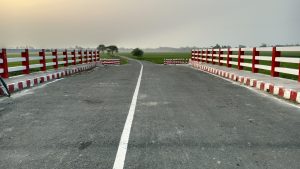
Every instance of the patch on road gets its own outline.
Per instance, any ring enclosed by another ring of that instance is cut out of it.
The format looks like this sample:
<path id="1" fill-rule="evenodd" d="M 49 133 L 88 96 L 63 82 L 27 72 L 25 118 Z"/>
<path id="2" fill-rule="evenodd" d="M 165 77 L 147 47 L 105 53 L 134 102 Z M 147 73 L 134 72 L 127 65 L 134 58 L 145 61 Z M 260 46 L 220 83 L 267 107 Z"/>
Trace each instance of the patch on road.
<path id="1" fill-rule="evenodd" d="M 156 106 L 160 104 L 161 105 L 166 105 L 171 103 L 169 102 L 155 102 L 151 101 L 153 102 L 145 102 L 141 103 L 141 105 L 146 106 Z"/>
<path id="2" fill-rule="evenodd" d="M 79 150 L 83 150 L 90 146 L 92 143 L 92 141 L 83 141 L 79 143 L 79 147 L 78 148 Z"/>
<path id="3" fill-rule="evenodd" d="M 101 104 L 104 102 L 102 100 L 90 99 L 86 99 L 82 101 L 88 104 L 93 104 L 93 105 L 97 104 Z"/>

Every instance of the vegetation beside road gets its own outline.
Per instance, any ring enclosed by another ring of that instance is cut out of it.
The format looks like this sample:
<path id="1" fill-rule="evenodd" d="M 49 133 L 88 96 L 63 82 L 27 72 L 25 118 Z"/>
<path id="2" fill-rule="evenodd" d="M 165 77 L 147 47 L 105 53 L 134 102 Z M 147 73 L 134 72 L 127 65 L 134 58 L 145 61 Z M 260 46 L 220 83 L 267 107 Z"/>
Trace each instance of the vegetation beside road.
<path id="1" fill-rule="evenodd" d="M 142 56 L 134 56 L 130 53 L 120 53 L 119 55 L 128 57 L 139 60 L 143 60 L 152 62 L 158 64 L 162 64 L 164 63 L 164 59 L 186 59 L 190 58 L 191 54 L 189 53 L 175 53 L 169 52 L 171 53 L 143 53 L 145 54 L 141 57 Z"/>

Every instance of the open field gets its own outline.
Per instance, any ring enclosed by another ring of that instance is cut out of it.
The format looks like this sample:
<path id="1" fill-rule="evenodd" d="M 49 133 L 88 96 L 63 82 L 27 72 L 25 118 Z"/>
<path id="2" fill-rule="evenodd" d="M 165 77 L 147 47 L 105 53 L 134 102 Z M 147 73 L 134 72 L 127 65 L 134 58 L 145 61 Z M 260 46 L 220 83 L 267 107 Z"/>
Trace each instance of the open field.
<path id="1" fill-rule="evenodd" d="M 133 56 L 129 53 L 120 53 L 120 55 L 129 57 L 135 59 L 149 61 L 158 64 L 163 64 L 164 60 L 164 59 L 168 59 L 183 58 L 187 59 L 191 57 L 191 54 L 189 53 L 175 53 L 169 52 L 171 53 L 144 53 L 144 56 L 140 57 Z"/>

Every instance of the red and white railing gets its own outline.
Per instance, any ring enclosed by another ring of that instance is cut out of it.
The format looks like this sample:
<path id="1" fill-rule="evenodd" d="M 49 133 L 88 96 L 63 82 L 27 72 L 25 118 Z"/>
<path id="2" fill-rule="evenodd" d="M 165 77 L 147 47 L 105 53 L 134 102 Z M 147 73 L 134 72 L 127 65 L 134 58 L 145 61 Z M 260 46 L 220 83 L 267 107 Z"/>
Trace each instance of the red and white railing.
<path id="1" fill-rule="evenodd" d="M 102 59 L 100 60 L 101 64 L 106 65 L 120 65 L 121 63 L 120 59 Z"/>
<path id="2" fill-rule="evenodd" d="M 164 65 L 169 65 L 176 64 L 174 65 L 179 64 L 188 64 L 188 59 L 164 59 Z"/>
<path id="3" fill-rule="evenodd" d="M 38 52 L 31 52 L 27 49 L 20 53 L 19 57 L 8 57 L 9 54 L 5 48 L 0 51 L 0 76 L 3 78 L 8 78 L 11 72 L 16 72 L 20 71 L 24 74 L 30 74 L 31 70 L 38 68 L 42 71 L 46 71 L 48 69 L 52 68 L 56 69 L 60 66 L 68 67 L 70 65 L 84 64 L 99 61 L 100 59 L 100 52 L 95 50 L 60 50 L 60 51 L 56 49 L 51 51 L 52 52 L 47 52 L 43 49 Z M 10 66 L 10 63 L 15 63 L 20 66 Z M 30 64 L 31 61 L 38 61 L 38 63 Z"/>
<path id="4" fill-rule="evenodd" d="M 300 83 L 300 47 L 274 47 L 268 48 L 240 48 L 218 49 L 196 49 L 192 50 L 191 55 L 191 61 L 202 62 L 221 65 L 224 65 L 231 68 L 234 64 L 239 70 L 243 70 L 245 67 L 250 68 L 253 73 L 258 73 L 258 70 L 265 70 L 270 71 L 270 75 L 274 77 L 278 77 L 280 73 L 298 76 L 298 80 Z M 294 56 L 290 56 L 282 53 L 294 52 Z M 287 66 L 286 63 L 295 65 L 293 66 Z M 264 61 L 264 63 L 260 63 L 260 61 Z M 269 64 L 263 64 L 267 62 Z M 284 62 L 286 64 L 280 64 Z"/>

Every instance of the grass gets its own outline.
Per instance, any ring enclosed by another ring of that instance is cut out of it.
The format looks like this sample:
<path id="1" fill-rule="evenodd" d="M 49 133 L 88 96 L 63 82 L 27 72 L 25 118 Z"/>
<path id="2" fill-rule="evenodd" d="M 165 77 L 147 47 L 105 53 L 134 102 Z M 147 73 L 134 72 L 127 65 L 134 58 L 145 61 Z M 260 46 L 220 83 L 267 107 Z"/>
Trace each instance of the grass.
<path id="1" fill-rule="evenodd" d="M 134 56 L 129 53 L 120 53 L 121 56 L 124 56 L 139 60 L 143 60 L 152 62 L 158 64 L 163 64 L 165 58 L 166 59 L 177 59 L 175 58 L 189 59 L 191 54 L 189 53 L 144 53 L 144 56 L 140 57 Z"/>

